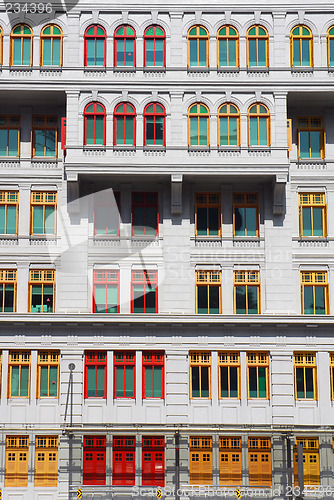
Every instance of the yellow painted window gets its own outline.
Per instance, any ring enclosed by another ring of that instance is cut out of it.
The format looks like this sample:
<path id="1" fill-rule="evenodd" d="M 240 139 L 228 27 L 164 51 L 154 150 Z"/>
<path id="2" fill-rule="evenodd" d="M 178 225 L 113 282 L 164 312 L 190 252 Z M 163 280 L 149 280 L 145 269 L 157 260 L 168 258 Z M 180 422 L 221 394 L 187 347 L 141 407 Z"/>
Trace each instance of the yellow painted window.
<path id="1" fill-rule="evenodd" d="M 331 396 L 332 402 L 334 399 L 334 353 L 330 353 L 330 367 L 331 385 Z"/>
<path id="2" fill-rule="evenodd" d="M 290 36 L 290 53 L 291 67 L 313 67 L 314 63 L 313 46 L 313 35 L 311 31 L 308 27 L 302 25 L 298 25 L 292 29 Z"/>
<path id="3" fill-rule="evenodd" d="M 212 437 L 190 437 L 190 484 L 200 485 L 201 484 L 212 484 Z"/>
<path id="4" fill-rule="evenodd" d="M 247 116 L 248 126 L 248 146 L 270 146 L 271 142 L 270 121 L 270 114 L 268 108 L 264 105 L 260 103 L 255 103 L 249 107 Z"/>
<path id="5" fill-rule="evenodd" d="M 35 451 L 35 480 L 34 484 L 36 487 L 40 486 L 53 487 L 57 486 L 58 478 L 58 436 L 36 436 Z"/>
<path id="6" fill-rule="evenodd" d="M 1 27 L 0 29 L 0 65 L 4 64 L 3 63 L 3 31 Z"/>
<path id="7" fill-rule="evenodd" d="M 248 440 L 248 457 L 249 479 L 249 486 L 271 486 L 272 482 L 271 472 L 271 440 L 267 437 L 250 437 Z"/>
<path id="8" fill-rule="evenodd" d="M 266 399 L 270 399 L 269 388 L 269 357 L 268 353 L 264 352 L 248 352 L 247 355 L 247 364 L 248 386 L 248 399 L 259 398 Z"/>
<path id="9" fill-rule="evenodd" d="M 329 300 L 328 279 L 326 271 L 301 271 L 301 306 L 302 314 L 307 314 L 324 315 L 329 314 Z"/>
<path id="10" fill-rule="evenodd" d="M 299 233 L 301 237 L 316 236 L 321 236 L 319 237 L 327 236 L 327 210 L 325 197 L 325 193 L 299 193 Z"/>
<path id="11" fill-rule="evenodd" d="M 6 436 L 6 452 L 5 475 L 5 487 L 26 487 L 28 484 L 28 464 L 29 442 L 29 438 L 26 436 Z"/>
<path id="12" fill-rule="evenodd" d="M 287 155 L 289 158 L 289 154 L 292 149 L 292 119 L 287 119 L 287 146 L 288 148 Z"/>
<path id="13" fill-rule="evenodd" d="M 250 271 L 236 270 L 234 273 L 234 314 L 260 314 L 261 310 L 260 285 L 260 274 L 258 270 Z"/>
<path id="14" fill-rule="evenodd" d="M 58 149 L 58 116 L 33 116 L 32 120 L 31 157 L 45 157 L 56 158 Z"/>
<path id="15" fill-rule="evenodd" d="M 218 146 L 240 146 L 240 113 L 238 107 L 231 103 L 224 103 L 218 110 Z"/>
<path id="16" fill-rule="evenodd" d="M 297 119 L 297 151 L 299 159 L 313 159 L 311 158 L 321 159 L 325 159 L 325 149 L 326 137 L 322 119 L 321 117 L 302 117 Z"/>
<path id="17" fill-rule="evenodd" d="M 18 209 L 19 193 L 16 191 L 0 191 L 0 234 L 17 234 L 18 224 Z"/>
<path id="18" fill-rule="evenodd" d="M 249 28 L 247 32 L 247 67 L 269 67 L 269 36 L 267 30 L 262 26 L 256 25 Z"/>
<path id="19" fill-rule="evenodd" d="M 303 444 L 303 455 L 304 485 L 319 485 L 320 483 L 319 453 L 319 442 L 318 438 L 312 437 L 307 438 L 296 438 L 296 444 L 294 447 L 294 482 L 295 486 L 298 486 L 298 465 L 297 444 Z"/>
<path id="20" fill-rule="evenodd" d="M 233 193 L 233 230 L 234 236 L 259 236 L 260 218 L 259 206 L 257 193 Z"/>
<path id="21" fill-rule="evenodd" d="M 13 27 L 10 36 L 10 51 L 9 64 L 11 65 L 18 66 L 22 65 L 27 66 L 32 66 L 33 39 L 33 34 L 32 30 L 28 25 L 24 24 L 20 24 Z"/>
<path id="22" fill-rule="evenodd" d="M 32 191 L 31 194 L 30 217 L 30 234 L 35 235 L 56 235 L 56 220 L 57 198 L 57 193 L 55 192 Z"/>
<path id="23" fill-rule="evenodd" d="M 241 437 L 219 437 L 219 485 L 242 485 L 242 460 Z"/>
<path id="24" fill-rule="evenodd" d="M 38 313 L 50 313 L 54 312 L 55 281 L 55 270 L 30 270 L 29 275 L 29 291 L 28 298 L 29 312 Z"/>
<path id="25" fill-rule="evenodd" d="M 222 312 L 221 301 L 221 286 L 222 282 L 221 271 L 202 271 L 198 270 L 196 273 L 196 313 L 201 314 L 218 314 Z"/>
<path id="26" fill-rule="evenodd" d="M 211 352 L 190 352 L 189 356 L 190 358 L 190 398 L 211 398 Z"/>
<path id="27" fill-rule="evenodd" d="M 217 37 L 217 67 L 239 67 L 239 34 L 236 28 L 232 26 L 227 25 L 222 27 L 218 30 Z"/>
<path id="28" fill-rule="evenodd" d="M 9 157 L 14 157 L 18 158 L 20 155 L 20 115 L 0 115 L 0 156 Z"/>
<path id="29" fill-rule="evenodd" d="M 62 43 L 63 35 L 62 31 L 60 27 L 55 25 L 47 25 L 42 29 L 40 37 L 40 66 L 62 66 Z"/>
<path id="30" fill-rule="evenodd" d="M 240 379 L 240 352 L 219 352 L 218 355 L 219 395 L 219 398 L 241 398 Z"/>
<path id="31" fill-rule="evenodd" d="M 0 269 L 0 312 L 15 312 L 16 310 L 17 281 L 17 270 L 10 270 Z"/>
<path id="32" fill-rule="evenodd" d="M 201 103 L 195 103 L 189 107 L 188 112 L 188 146 L 210 146 L 210 113 L 208 108 L 205 104 Z"/>
<path id="33" fill-rule="evenodd" d="M 40 398 L 48 397 L 51 398 L 58 398 L 59 376 L 59 370 L 60 356 L 59 351 L 39 351 L 38 356 L 37 384 L 37 397 Z"/>
<path id="34" fill-rule="evenodd" d="M 221 226 L 222 222 L 221 205 L 221 200 L 220 193 L 195 193 L 195 226 L 196 236 L 221 236 Z"/>
<path id="35" fill-rule="evenodd" d="M 294 354 L 294 362 L 295 384 L 295 399 L 306 399 L 317 400 L 317 375 L 316 354 L 313 352 L 298 352 Z"/>
<path id="36" fill-rule="evenodd" d="M 328 67 L 333 67 L 334 65 L 334 26 L 332 26 L 328 29 L 327 34 L 327 61 Z"/>
<path id="37" fill-rule="evenodd" d="M 187 40 L 188 46 L 188 67 L 209 67 L 209 35 L 207 30 L 205 27 L 197 25 L 190 28 L 188 32 Z"/>
<path id="38" fill-rule="evenodd" d="M 28 398 L 30 394 L 30 368 L 31 356 L 30 351 L 10 351 L 9 355 L 8 372 L 8 398 L 17 397 L 21 397 Z"/>

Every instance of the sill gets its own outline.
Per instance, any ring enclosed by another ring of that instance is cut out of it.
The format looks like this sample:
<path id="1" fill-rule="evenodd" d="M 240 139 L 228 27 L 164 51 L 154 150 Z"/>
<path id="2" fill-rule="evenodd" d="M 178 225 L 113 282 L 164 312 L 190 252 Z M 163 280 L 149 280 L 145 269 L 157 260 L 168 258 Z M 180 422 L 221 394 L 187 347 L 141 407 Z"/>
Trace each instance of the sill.
<path id="1" fill-rule="evenodd" d="M 136 151 L 136 146 L 134 145 L 114 145 L 113 148 L 114 151 Z"/>
<path id="2" fill-rule="evenodd" d="M 240 153 L 241 151 L 241 147 L 240 145 L 238 146 L 220 145 L 218 147 L 218 152 L 235 152 Z"/>
<path id="3" fill-rule="evenodd" d="M 126 72 L 135 73 L 137 69 L 137 68 L 133 66 L 127 66 L 117 67 L 117 66 L 113 68 L 114 73 L 115 72 L 119 72 L 121 73 L 123 72 L 128 73 Z"/>
<path id="4" fill-rule="evenodd" d="M 147 66 L 143 68 L 143 72 L 146 73 L 154 72 L 159 73 L 165 73 L 166 71 L 166 67 L 164 66 L 155 66 L 149 67 L 151 66 Z"/>
<path id="5" fill-rule="evenodd" d="M 222 66 L 218 66 L 217 68 L 217 72 L 220 73 L 231 73 L 240 72 L 240 67 L 238 66 L 225 66 L 227 67 Z"/>
<path id="6" fill-rule="evenodd" d="M 192 145 L 194 146 L 188 146 L 188 152 L 210 152 L 210 146 Z"/>
<path id="7" fill-rule="evenodd" d="M 143 151 L 145 152 L 150 151 L 158 151 L 165 152 L 166 150 L 166 146 L 158 145 L 147 145 L 143 147 Z"/>
<path id="8" fill-rule="evenodd" d="M 106 66 L 85 66 L 84 69 L 85 72 L 93 72 L 97 71 L 104 72 L 106 71 Z"/>
<path id="9" fill-rule="evenodd" d="M 265 66 L 254 66 L 250 67 L 247 67 L 247 73 L 269 73 L 269 67 Z"/>
<path id="10" fill-rule="evenodd" d="M 290 67 L 291 72 L 302 73 L 307 73 L 312 72 L 313 74 L 314 68 L 315 67 L 307 66 L 292 66 L 294 67 Z"/>
<path id="11" fill-rule="evenodd" d="M 190 73 L 204 73 L 202 72 L 209 73 L 210 71 L 210 67 L 206 66 L 198 66 L 194 67 L 190 66 L 192 67 L 187 67 L 187 72 Z"/>

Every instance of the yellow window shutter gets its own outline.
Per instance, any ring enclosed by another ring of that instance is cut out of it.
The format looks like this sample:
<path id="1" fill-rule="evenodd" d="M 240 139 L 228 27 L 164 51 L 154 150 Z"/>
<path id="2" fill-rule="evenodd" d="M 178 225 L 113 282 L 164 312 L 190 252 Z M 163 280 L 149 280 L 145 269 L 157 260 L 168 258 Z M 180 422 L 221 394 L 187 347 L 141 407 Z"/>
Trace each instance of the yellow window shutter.
<path id="1" fill-rule="evenodd" d="M 292 149 L 292 119 L 287 119 L 287 139 L 288 155 L 289 157 L 289 153 Z"/>

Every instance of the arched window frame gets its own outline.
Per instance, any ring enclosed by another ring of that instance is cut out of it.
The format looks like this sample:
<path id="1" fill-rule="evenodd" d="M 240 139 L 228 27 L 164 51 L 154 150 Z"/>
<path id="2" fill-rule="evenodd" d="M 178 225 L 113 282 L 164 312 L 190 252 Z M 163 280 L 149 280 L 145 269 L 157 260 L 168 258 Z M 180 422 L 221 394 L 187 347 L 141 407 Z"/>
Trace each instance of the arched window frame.
<path id="1" fill-rule="evenodd" d="M 134 28 L 129 25 L 126 24 L 119 26 L 115 29 L 114 36 L 114 67 L 131 67 L 136 68 L 136 33 Z M 122 39 L 124 43 L 123 57 L 124 55 L 124 64 L 120 64 L 117 60 L 117 52 L 118 52 L 117 48 L 118 44 Z M 127 47 L 132 40 L 133 42 L 133 59 L 132 64 L 127 65 L 126 57 Z M 132 34 L 117 34 L 123 28 L 132 30 Z"/>
<path id="2" fill-rule="evenodd" d="M 84 116 L 84 146 L 99 145 L 103 146 L 106 145 L 106 110 L 103 104 L 99 102 L 89 102 L 85 107 L 83 116 Z M 94 142 L 87 144 L 87 121 L 88 117 L 94 117 Z M 103 133 L 102 144 L 96 142 L 96 117 L 103 117 Z M 88 111 L 88 108 L 93 104 L 93 112 Z M 101 107 L 102 109 L 100 112 L 96 107 Z"/>
<path id="3" fill-rule="evenodd" d="M 96 66 L 101 67 L 106 66 L 106 41 L 107 37 L 105 28 L 98 24 L 89 25 L 85 31 L 84 38 L 84 67 L 92 67 Z M 97 58 L 97 41 L 103 41 L 104 48 L 103 51 L 103 64 L 96 64 Z M 88 64 L 88 45 L 90 41 L 94 41 L 94 60 L 95 64 Z M 87 32 L 94 27 L 94 32 L 92 35 Z M 102 30 L 104 34 L 97 34 L 98 29 Z"/>
<path id="4" fill-rule="evenodd" d="M 209 67 L 209 35 L 208 31 L 204 26 L 200 25 L 195 25 L 188 29 L 187 40 L 187 47 L 188 45 L 187 54 L 188 54 L 187 59 L 187 67 Z M 205 64 L 199 64 L 200 60 L 199 58 L 200 50 L 200 42 L 205 40 L 205 52 L 206 50 L 205 59 L 206 60 Z M 196 64 L 191 64 L 191 52 L 192 42 L 196 42 Z M 191 31 L 195 29 L 197 34 L 193 35 L 192 36 Z M 201 30 L 205 30 L 205 34 L 201 34 Z"/>
<path id="5" fill-rule="evenodd" d="M 265 147 L 269 147 L 271 143 L 270 140 L 270 113 L 268 107 L 262 103 L 257 102 L 252 104 L 248 109 L 247 117 L 248 127 L 247 126 L 248 132 L 248 147 L 256 147 L 260 146 Z M 260 144 L 260 118 L 266 118 L 266 144 Z M 251 144 L 251 120 L 256 118 L 257 126 L 257 144 Z M 256 107 L 256 112 L 253 114 L 252 110 L 255 105 Z M 260 112 L 261 108 L 265 109 L 265 113 Z"/>
<path id="6" fill-rule="evenodd" d="M 290 36 L 290 61 L 291 67 L 314 67 L 314 43 L 313 34 L 310 28 L 304 25 L 295 25 L 291 31 Z M 303 52 L 305 52 L 305 48 L 303 46 L 303 41 L 308 41 L 308 64 L 303 64 Z M 296 48 L 296 44 L 300 45 L 299 46 L 299 64 L 295 64 L 294 59 Z M 300 33 L 296 34 L 294 33 L 297 28 Z M 304 34 L 302 30 L 306 30 L 309 34 Z"/>
<path id="7" fill-rule="evenodd" d="M 62 55 L 63 57 L 63 34 L 62 30 L 58 25 L 54 24 L 47 24 L 42 30 L 40 36 L 40 66 L 49 66 L 49 64 L 44 64 L 45 44 L 46 39 L 51 41 L 51 66 L 61 67 L 63 64 Z M 59 64 L 53 64 L 55 48 L 54 50 L 54 40 L 60 40 L 59 49 Z M 46 28 L 50 28 L 51 34 L 45 34 Z M 58 29 L 61 32 L 58 34 L 54 34 L 54 28 Z"/>
<path id="8" fill-rule="evenodd" d="M 136 144 L 136 112 L 135 108 L 131 103 L 127 102 L 123 102 L 116 105 L 114 110 L 113 123 L 113 138 L 115 146 L 128 146 L 126 145 L 135 146 Z M 133 137 L 132 144 L 127 144 L 126 139 L 126 117 L 132 117 L 133 119 L 132 129 L 133 133 Z M 121 120 L 119 119 L 123 119 L 124 125 L 123 133 L 124 139 L 124 143 L 117 143 L 117 120 Z M 132 110 L 131 112 L 126 109 L 124 112 L 124 106 L 129 106 Z M 123 106 L 122 112 L 117 110 L 122 108 L 120 107 Z"/>
<path id="9" fill-rule="evenodd" d="M 3 30 L 1 26 L 0 29 L 0 65 L 3 65 Z"/>
<path id="10" fill-rule="evenodd" d="M 334 25 L 333 25 L 328 29 L 327 34 L 327 63 L 328 67 L 334 67 Z"/>
<path id="11" fill-rule="evenodd" d="M 205 146 L 210 147 L 210 112 L 208 107 L 204 103 L 198 102 L 200 103 L 194 103 L 188 107 L 188 112 L 187 116 L 188 128 L 188 147 Z M 206 139 L 206 144 L 198 144 L 200 142 L 199 137 L 200 139 L 200 118 L 206 118 L 206 132 L 207 136 Z M 191 144 L 191 119 L 195 119 L 193 118 L 197 118 L 197 144 L 195 144 Z M 191 113 L 191 110 L 197 105 L 196 113 Z M 206 112 L 201 112 L 200 106 L 203 106 L 206 110 Z"/>
<path id="12" fill-rule="evenodd" d="M 240 147 L 240 113 L 239 109 L 235 104 L 228 102 L 229 103 L 224 103 L 219 107 L 218 112 L 217 120 L 218 126 L 218 146 L 229 146 Z M 226 117 L 227 121 L 227 130 L 228 144 L 221 144 L 221 119 Z M 231 119 L 236 119 L 236 123 L 237 139 L 236 144 L 230 144 L 231 141 L 230 136 L 230 125 Z M 226 108 L 226 113 L 223 113 L 223 108 L 227 107 Z M 231 108 L 235 109 L 235 113 L 231 112 Z"/>
<path id="13" fill-rule="evenodd" d="M 161 104 L 156 102 L 152 103 L 147 104 L 144 110 L 143 116 L 144 118 L 144 146 L 151 146 L 155 145 L 164 146 L 166 145 L 166 112 L 164 106 Z M 156 139 L 155 135 L 156 129 L 156 124 L 157 118 L 163 118 L 163 134 L 162 144 L 156 144 Z M 154 142 L 153 144 L 147 144 L 147 118 L 149 117 L 153 118 Z M 153 112 L 148 112 L 148 108 L 153 105 Z M 157 112 L 157 108 L 161 108 L 161 112 Z"/>
<path id="14" fill-rule="evenodd" d="M 30 40 L 30 61 L 28 66 L 32 66 L 33 58 L 33 32 L 30 26 L 26 24 L 17 24 L 12 30 L 10 36 L 10 60 L 9 62 L 10 66 L 21 66 L 27 64 L 23 64 L 23 48 L 24 40 Z M 20 47 L 20 64 L 14 64 L 14 55 L 15 40 L 21 40 Z M 18 28 L 20 28 L 20 33 L 13 33 Z M 29 33 L 24 33 L 25 28 L 29 29 Z"/>
<path id="15" fill-rule="evenodd" d="M 229 25 L 221 26 L 217 32 L 217 67 L 240 67 L 240 39 L 238 31 L 234 26 Z M 223 41 L 226 41 L 226 64 L 220 64 L 221 46 Z M 230 52 L 234 50 L 230 47 L 235 41 L 235 64 L 231 64 L 231 59 Z M 227 30 L 225 34 L 220 34 L 223 29 Z M 232 29 L 236 33 L 234 34 L 232 33 Z"/>
<path id="16" fill-rule="evenodd" d="M 260 25 L 252 25 L 247 31 L 246 43 L 247 47 L 247 67 L 249 68 L 258 67 L 262 68 L 263 67 L 269 67 L 269 35 L 267 30 L 264 26 Z M 259 65 L 259 42 L 264 40 L 265 46 L 265 65 Z M 255 40 L 256 52 L 256 64 L 251 64 L 250 59 L 250 42 Z M 265 30 L 265 34 L 259 34 L 259 29 Z M 250 33 L 255 27 L 255 35 Z"/>
<path id="17" fill-rule="evenodd" d="M 144 36 L 144 67 L 154 68 L 155 67 L 166 67 L 166 37 L 165 30 L 161 26 L 157 25 L 151 25 L 145 29 Z M 153 44 L 154 64 L 152 65 L 147 65 L 147 42 L 153 40 Z M 163 48 L 162 52 L 163 52 L 162 64 L 156 64 L 156 49 L 157 41 L 162 41 Z M 163 31 L 163 35 L 157 34 L 157 28 Z M 153 29 L 153 35 L 147 34 L 149 29 Z"/>

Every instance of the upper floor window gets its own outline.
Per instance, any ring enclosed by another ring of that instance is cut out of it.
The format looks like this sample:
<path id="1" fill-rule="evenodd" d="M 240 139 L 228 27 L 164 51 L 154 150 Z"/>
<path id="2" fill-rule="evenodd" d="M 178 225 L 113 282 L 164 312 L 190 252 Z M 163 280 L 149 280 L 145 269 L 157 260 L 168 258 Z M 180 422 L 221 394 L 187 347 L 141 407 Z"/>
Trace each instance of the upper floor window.
<path id="1" fill-rule="evenodd" d="M 136 376 L 135 372 L 136 362 L 135 352 L 121 351 L 114 351 L 114 398 L 135 398 L 135 384 Z"/>
<path id="2" fill-rule="evenodd" d="M 33 37 L 32 29 L 28 25 L 22 24 L 14 27 L 11 32 L 10 39 L 10 65 L 21 65 L 32 66 L 32 59 Z"/>
<path id="3" fill-rule="evenodd" d="M 219 390 L 219 398 L 236 398 L 241 399 L 240 375 L 241 371 L 240 362 L 240 352 L 219 352 L 218 355 L 218 368 Z"/>
<path id="4" fill-rule="evenodd" d="M 131 282 L 131 313 L 142 313 L 146 314 L 158 312 L 158 280 L 157 271 L 149 271 L 146 270 L 142 271 L 132 271 Z"/>
<path id="5" fill-rule="evenodd" d="M 106 235 L 115 236 L 119 236 L 120 226 L 120 192 L 113 192 L 112 189 L 108 189 L 94 193 L 94 212 L 93 216 L 94 236 Z"/>
<path id="6" fill-rule="evenodd" d="M 132 27 L 127 25 L 119 26 L 115 31 L 114 36 L 114 66 L 121 67 L 136 67 L 136 36 L 135 31 Z"/>
<path id="7" fill-rule="evenodd" d="M 258 103 L 250 106 L 248 113 L 248 146 L 270 146 L 270 114 L 268 109 L 265 105 Z"/>
<path id="8" fill-rule="evenodd" d="M 295 399 L 308 399 L 317 400 L 317 373 L 316 356 L 314 352 L 299 352 L 294 354 L 294 361 L 295 383 Z"/>
<path id="9" fill-rule="evenodd" d="M 84 398 L 106 398 L 107 374 L 107 353 L 104 351 L 85 351 L 85 385 Z"/>
<path id="10" fill-rule="evenodd" d="M 106 66 L 106 33 L 105 29 L 101 26 L 97 25 L 92 25 L 87 28 L 84 35 L 84 66 Z"/>
<path id="11" fill-rule="evenodd" d="M 217 35 L 218 63 L 218 67 L 239 67 L 239 35 L 237 29 L 229 25 L 221 27 L 218 31 Z"/>
<path id="12" fill-rule="evenodd" d="M 260 275 L 259 271 L 245 271 L 239 270 L 234 272 L 234 312 L 237 314 L 260 314 Z"/>
<path id="13" fill-rule="evenodd" d="M 0 234 L 17 234 L 18 230 L 18 209 L 19 193 L 16 191 L 0 191 Z"/>
<path id="14" fill-rule="evenodd" d="M 58 391 L 60 360 L 60 355 L 59 351 L 39 351 L 38 356 L 38 371 L 37 375 L 38 379 L 37 386 L 37 397 L 40 398 L 46 397 L 53 398 L 58 398 Z"/>
<path id="15" fill-rule="evenodd" d="M 210 118 L 210 114 L 209 110 L 207 106 L 201 103 L 195 103 L 189 107 L 188 114 L 188 146 L 209 146 L 210 141 L 209 140 L 210 124 L 209 122 Z"/>
<path id="16" fill-rule="evenodd" d="M 58 120 L 57 116 L 33 116 L 32 121 L 32 157 L 57 157 L 58 143 Z"/>
<path id="17" fill-rule="evenodd" d="M 302 314 L 311 314 L 322 315 L 329 314 L 329 301 L 328 280 L 326 271 L 301 271 L 301 287 L 302 309 Z"/>
<path id="18" fill-rule="evenodd" d="M 209 67 L 209 34 L 206 28 L 202 26 L 195 26 L 190 28 L 188 32 L 188 67 Z"/>
<path id="19" fill-rule="evenodd" d="M 114 145 L 131 145 L 131 146 L 136 144 L 136 113 L 135 109 L 133 105 L 129 103 L 120 103 L 115 107 L 114 114 Z"/>
<path id="20" fill-rule="evenodd" d="M 154 192 L 132 192 L 132 212 L 131 216 L 132 236 L 157 236 L 158 234 L 159 215 L 158 208 L 158 193 Z"/>
<path id="21" fill-rule="evenodd" d="M 151 103 L 146 106 L 144 112 L 144 145 L 147 146 L 152 145 L 165 146 L 166 142 L 165 137 L 165 125 L 166 115 L 165 108 L 161 104 L 157 103 Z"/>
<path id="22" fill-rule="evenodd" d="M 221 288 L 222 280 L 221 271 L 204 271 L 198 270 L 196 273 L 196 313 L 201 314 L 218 314 L 222 312 L 221 303 Z"/>
<path id="23" fill-rule="evenodd" d="M 106 112 L 105 107 L 101 104 L 97 102 L 89 103 L 85 108 L 84 113 L 84 145 L 106 145 Z"/>
<path id="24" fill-rule="evenodd" d="M 327 210 L 325 197 L 325 193 L 299 193 L 299 233 L 301 237 L 314 236 L 327 236 Z"/>
<path id="25" fill-rule="evenodd" d="M 328 67 L 333 67 L 334 65 L 334 26 L 333 26 L 328 29 L 327 36 L 327 61 Z"/>
<path id="26" fill-rule="evenodd" d="M 144 36 L 144 67 L 166 67 L 166 38 L 165 31 L 161 27 L 157 26 L 151 26 L 145 29 Z"/>
<path id="27" fill-rule="evenodd" d="M 233 193 L 233 218 L 234 236 L 259 236 L 259 227 L 260 217 L 257 193 Z"/>
<path id="28" fill-rule="evenodd" d="M 218 146 L 240 146 L 240 113 L 238 108 L 234 104 L 228 103 L 224 103 L 218 110 Z"/>
<path id="29" fill-rule="evenodd" d="M 119 313 L 119 270 L 113 270 L 107 271 L 99 270 L 94 270 L 93 281 L 94 292 L 93 293 L 93 313 Z"/>
<path id="30" fill-rule="evenodd" d="M 310 29 L 305 26 L 299 25 L 292 29 L 290 36 L 290 44 L 291 66 L 296 67 L 302 66 L 313 67 L 314 63 L 313 58 L 313 35 Z"/>
<path id="31" fill-rule="evenodd" d="M 55 270 L 30 270 L 29 277 L 29 295 L 28 302 L 29 312 L 46 313 L 50 313 L 54 312 L 55 281 Z"/>
<path id="32" fill-rule="evenodd" d="M 297 125 L 298 141 L 297 145 L 298 151 L 298 158 L 306 159 L 309 158 L 319 158 L 323 159 L 325 156 L 325 132 L 323 126 L 322 117 L 304 117 L 302 118 L 298 118 Z"/>
<path id="33" fill-rule="evenodd" d="M 269 357 L 268 353 L 264 352 L 254 352 L 250 353 L 247 353 L 247 360 L 248 382 L 248 399 L 258 398 L 269 399 Z"/>
<path id="34" fill-rule="evenodd" d="M 20 116 L 10 115 L 0 115 L 0 156 L 9 156 L 18 157 L 20 153 Z"/>
<path id="35" fill-rule="evenodd" d="M 62 30 L 58 26 L 54 25 L 49 25 L 44 27 L 41 33 L 40 38 L 40 66 L 62 66 Z"/>
<path id="36" fill-rule="evenodd" d="M 195 193 L 195 232 L 196 236 L 221 236 L 221 228 L 222 222 L 220 193 Z"/>
<path id="37" fill-rule="evenodd" d="M 189 356 L 190 364 L 190 398 L 211 398 L 211 352 L 190 352 Z"/>
<path id="38" fill-rule="evenodd" d="M 16 305 L 17 283 L 17 270 L 0 269 L 0 312 L 16 312 Z"/>
<path id="39" fill-rule="evenodd" d="M 263 26 L 255 25 L 248 29 L 247 34 L 247 67 L 269 67 L 269 36 L 267 30 Z"/>
<path id="40" fill-rule="evenodd" d="M 143 353 L 143 398 L 164 398 L 164 352 L 147 351 Z"/>
<path id="41" fill-rule="evenodd" d="M 31 191 L 31 212 L 30 216 L 31 220 L 30 229 L 30 234 L 56 234 L 56 215 L 57 197 L 57 193 L 53 192 Z"/>
<path id="42" fill-rule="evenodd" d="M 9 351 L 8 376 L 8 398 L 17 397 L 21 397 L 28 398 L 30 394 L 30 377 L 31 355 L 30 351 Z"/>

